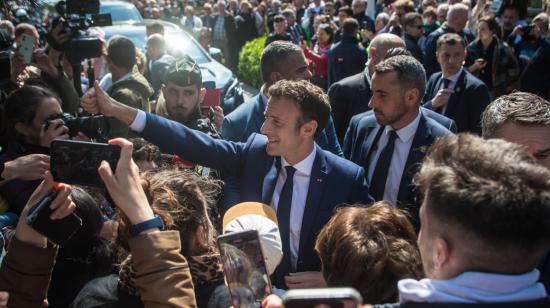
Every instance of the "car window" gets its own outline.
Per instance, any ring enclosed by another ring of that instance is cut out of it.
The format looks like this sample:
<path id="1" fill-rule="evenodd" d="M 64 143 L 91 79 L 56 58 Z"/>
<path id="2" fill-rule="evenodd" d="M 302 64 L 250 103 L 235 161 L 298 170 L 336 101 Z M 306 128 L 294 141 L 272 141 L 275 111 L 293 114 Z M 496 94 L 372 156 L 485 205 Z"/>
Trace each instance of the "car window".
<path id="1" fill-rule="evenodd" d="M 135 7 L 129 6 L 123 5 L 125 6 L 116 6 L 111 5 L 107 6 L 100 6 L 100 14 L 111 13 L 112 23 L 120 23 L 133 21 L 136 22 L 141 22 L 143 19 L 139 12 Z"/>
<path id="2" fill-rule="evenodd" d="M 198 43 L 189 36 L 182 31 L 184 30 L 174 30 L 167 33 L 166 36 L 167 48 L 169 53 L 177 57 L 186 54 L 190 56 L 199 64 L 207 63 L 211 61 L 204 51 L 199 47 Z M 113 35 L 121 35 L 131 40 L 134 44 L 137 47 L 145 53 L 146 43 L 145 31 L 125 31 L 121 28 L 113 32 L 106 32 L 105 38 L 107 42 Z"/>

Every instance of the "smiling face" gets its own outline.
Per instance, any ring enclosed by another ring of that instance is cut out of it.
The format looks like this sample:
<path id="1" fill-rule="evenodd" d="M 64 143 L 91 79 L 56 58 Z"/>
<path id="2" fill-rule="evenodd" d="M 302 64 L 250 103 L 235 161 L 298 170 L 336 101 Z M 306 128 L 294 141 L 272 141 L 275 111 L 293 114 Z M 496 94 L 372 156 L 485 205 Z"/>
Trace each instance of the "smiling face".
<path id="1" fill-rule="evenodd" d="M 171 119 L 178 122 L 183 123 L 188 121 L 191 115 L 196 114 L 200 101 L 200 91 L 198 85 L 183 86 L 179 86 L 171 82 L 167 82 L 167 84 L 163 86 L 162 91 L 164 98 L 165 98 L 167 110 Z"/>
<path id="2" fill-rule="evenodd" d="M 296 154 L 299 150 L 306 143 L 308 138 L 302 130 L 301 120 L 301 112 L 298 107 L 296 102 L 292 100 L 284 98 L 270 98 L 265 113 L 265 121 L 261 128 L 261 133 L 267 136 L 268 142 L 266 149 L 267 154 L 273 156 L 282 156 L 288 160 Z"/>
<path id="3" fill-rule="evenodd" d="M 466 57 L 466 51 L 462 44 L 458 43 L 452 45 L 446 43 L 441 45 L 441 46 L 436 53 L 438 63 L 440 64 L 442 72 L 444 77 L 448 77 L 453 75 L 457 73 L 461 68 Z"/>

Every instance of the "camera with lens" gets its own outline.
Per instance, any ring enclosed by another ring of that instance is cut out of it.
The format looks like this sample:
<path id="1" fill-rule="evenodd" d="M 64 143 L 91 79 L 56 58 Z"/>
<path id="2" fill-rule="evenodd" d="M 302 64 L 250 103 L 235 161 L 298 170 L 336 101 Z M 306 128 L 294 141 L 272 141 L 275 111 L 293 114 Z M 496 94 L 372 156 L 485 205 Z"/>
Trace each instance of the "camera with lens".
<path id="1" fill-rule="evenodd" d="M 103 43 L 99 38 L 93 37 L 86 34 L 86 30 L 92 27 L 112 26 L 111 14 L 99 14 L 100 0 L 69 0 L 58 2 L 55 7 L 60 17 L 53 25 L 52 30 L 59 22 L 63 23 L 64 31 L 70 34 L 70 38 L 68 42 L 61 46 L 60 50 L 65 51 L 69 61 L 73 64 L 80 64 L 84 59 L 100 57 L 102 54 L 102 49 Z M 51 35 L 49 42 L 60 45 L 56 42 L 51 42 Z"/>
<path id="2" fill-rule="evenodd" d="M 66 113 L 57 113 L 47 118 L 46 123 L 46 130 L 53 119 L 62 119 L 69 130 L 68 134 L 72 137 L 76 136 L 80 132 L 81 132 L 88 137 L 93 139 L 97 139 L 101 141 L 105 141 L 108 140 L 110 130 L 110 126 L 107 118 L 100 115 L 96 116 L 80 117 L 75 117 L 70 114 Z"/>

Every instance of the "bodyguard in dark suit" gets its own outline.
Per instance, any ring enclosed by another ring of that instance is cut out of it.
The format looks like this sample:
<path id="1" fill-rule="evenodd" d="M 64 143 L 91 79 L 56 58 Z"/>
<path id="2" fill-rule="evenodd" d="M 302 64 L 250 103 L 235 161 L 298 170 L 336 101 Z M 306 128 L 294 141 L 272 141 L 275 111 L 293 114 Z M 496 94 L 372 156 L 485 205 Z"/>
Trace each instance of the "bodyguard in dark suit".
<path id="1" fill-rule="evenodd" d="M 422 49 L 419 45 L 419 41 L 422 37 L 424 32 L 423 27 L 423 22 L 422 15 L 415 13 L 409 13 L 405 15 L 403 24 L 405 32 L 404 37 L 406 47 L 417 60 L 422 63 L 424 58 Z"/>
<path id="2" fill-rule="evenodd" d="M 267 94 L 271 85 L 280 80 L 285 79 L 293 80 L 310 78 L 311 74 L 307 68 L 307 61 L 300 47 L 289 42 L 276 41 L 269 45 L 264 51 L 260 60 L 261 64 L 262 78 L 264 82 L 259 94 L 240 105 L 237 109 L 227 115 L 224 119 L 221 132 L 223 139 L 239 142 L 245 142 L 251 134 L 260 132 L 260 128 L 265 120 L 264 113 L 267 103 Z M 342 156 L 342 151 L 336 136 L 334 124 L 330 117 L 326 128 L 317 136 L 316 141 L 321 148 L 337 155 Z"/>
<path id="3" fill-rule="evenodd" d="M 328 93 L 331 104 L 332 112 L 338 140 L 342 143 L 350 120 L 353 116 L 369 109 L 368 104 L 371 96 L 370 85 L 370 78 L 375 65 L 381 62 L 385 57 L 388 50 L 397 47 L 405 47 L 404 41 L 398 36 L 391 34 L 385 33 L 376 36 L 372 41 L 369 47 L 369 56 L 366 67 L 363 72 L 343 79 L 333 84 L 329 89 Z"/>
<path id="4" fill-rule="evenodd" d="M 346 135 L 346 156 L 352 161 L 363 166 L 370 184 L 370 193 L 376 201 L 383 200 L 391 202 L 401 208 L 405 209 L 410 213 L 412 222 L 418 230 L 419 226 L 418 213 L 420 203 L 416 195 L 412 181 L 428 148 L 440 136 L 452 133 L 437 122 L 426 116 L 419 108 L 426 83 L 424 70 L 420 62 L 410 56 L 396 56 L 385 60 L 376 66 L 372 81 L 373 96 L 369 103 L 373 110 L 371 114 L 360 119 L 355 130 Z"/>
<path id="5" fill-rule="evenodd" d="M 465 29 L 466 24 L 468 21 L 468 7 L 459 3 L 450 6 L 447 16 L 447 21 L 438 29 L 428 35 L 426 39 L 424 54 L 424 61 L 423 63 L 426 69 L 426 73 L 428 78 L 434 73 L 440 71 L 440 68 L 436 59 L 437 41 L 443 35 L 449 33 L 458 33 L 467 43 L 467 44 L 473 41 L 475 37 L 469 30 Z"/>
<path id="6" fill-rule="evenodd" d="M 349 18 L 344 21 L 342 28 L 342 39 L 330 49 L 328 63 L 328 80 L 329 86 L 342 79 L 362 72 L 368 58 L 366 51 L 359 43 L 357 37 L 359 25 L 355 19 Z"/>
<path id="7" fill-rule="evenodd" d="M 490 102 L 490 95 L 488 87 L 481 81 L 464 69 L 462 65 L 466 55 L 466 50 L 465 41 L 457 34 L 450 33 L 439 37 L 438 44 L 437 59 L 441 66 L 442 72 L 432 75 L 428 82 L 426 93 L 424 99 L 424 107 L 431 109 L 454 120 L 458 128 L 458 132 L 471 132 L 481 135 L 481 115 Z"/>
<path id="8" fill-rule="evenodd" d="M 313 248 L 316 235 L 331 217 L 335 207 L 342 203 L 371 202 L 363 168 L 317 147 L 313 138 L 322 130 L 330 115 L 330 106 L 321 90 L 307 82 L 282 80 L 270 88 L 270 98 L 265 114 L 266 119 L 260 131 L 265 135 L 253 134 L 244 144 L 215 139 L 205 134 L 189 129 L 178 123 L 128 107 L 112 100 L 96 85 L 95 92 L 88 92 L 80 103 L 87 111 L 112 116 L 127 124 L 146 139 L 160 147 L 161 151 L 180 155 L 192 161 L 230 174 L 239 180 L 241 201 L 256 201 L 270 204 L 277 212 L 283 247 L 284 257 L 273 277 L 274 284 L 280 287 L 298 285 L 306 287 L 318 284 L 322 279 L 319 260 Z M 296 273 L 289 278 L 288 273 Z"/>

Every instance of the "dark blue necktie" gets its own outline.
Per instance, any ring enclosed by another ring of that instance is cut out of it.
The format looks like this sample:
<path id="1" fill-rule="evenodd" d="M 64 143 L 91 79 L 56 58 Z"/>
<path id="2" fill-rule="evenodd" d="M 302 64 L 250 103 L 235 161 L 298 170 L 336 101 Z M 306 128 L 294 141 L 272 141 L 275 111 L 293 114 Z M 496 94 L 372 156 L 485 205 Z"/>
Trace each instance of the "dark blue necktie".
<path id="1" fill-rule="evenodd" d="M 443 78 L 443 89 L 448 89 L 450 84 L 451 84 L 451 80 L 446 78 Z"/>
<path id="2" fill-rule="evenodd" d="M 450 79 L 444 78 L 441 80 L 443 81 L 443 85 L 442 89 L 448 89 L 452 81 Z M 438 108 L 437 107 L 435 111 L 438 113 L 443 114 L 444 106 Z"/>
<path id="3" fill-rule="evenodd" d="M 398 136 L 394 130 L 391 129 L 388 142 L 385 147 L 382 151 L 379 157 L 371 179 L 370 188 L 370 194 L 376 201 L 383 200 L 386 183 L 391 162 L 394 150 L 395 141 Z"/>
<path id="4" fill-rule="evenodd" d="M 277 216 L 281 238 L 283 251 L 283 259 L 275 271 L 275 284 L 279 287 L 284 287 L 284 276 L 290 272 L 291 268 L 290 231 L 290 217 L 293 188 L 293 177 L 296 170 L 293 166 L 285 166 L 287 177 L 281 192 L 277 208 Z"/>

